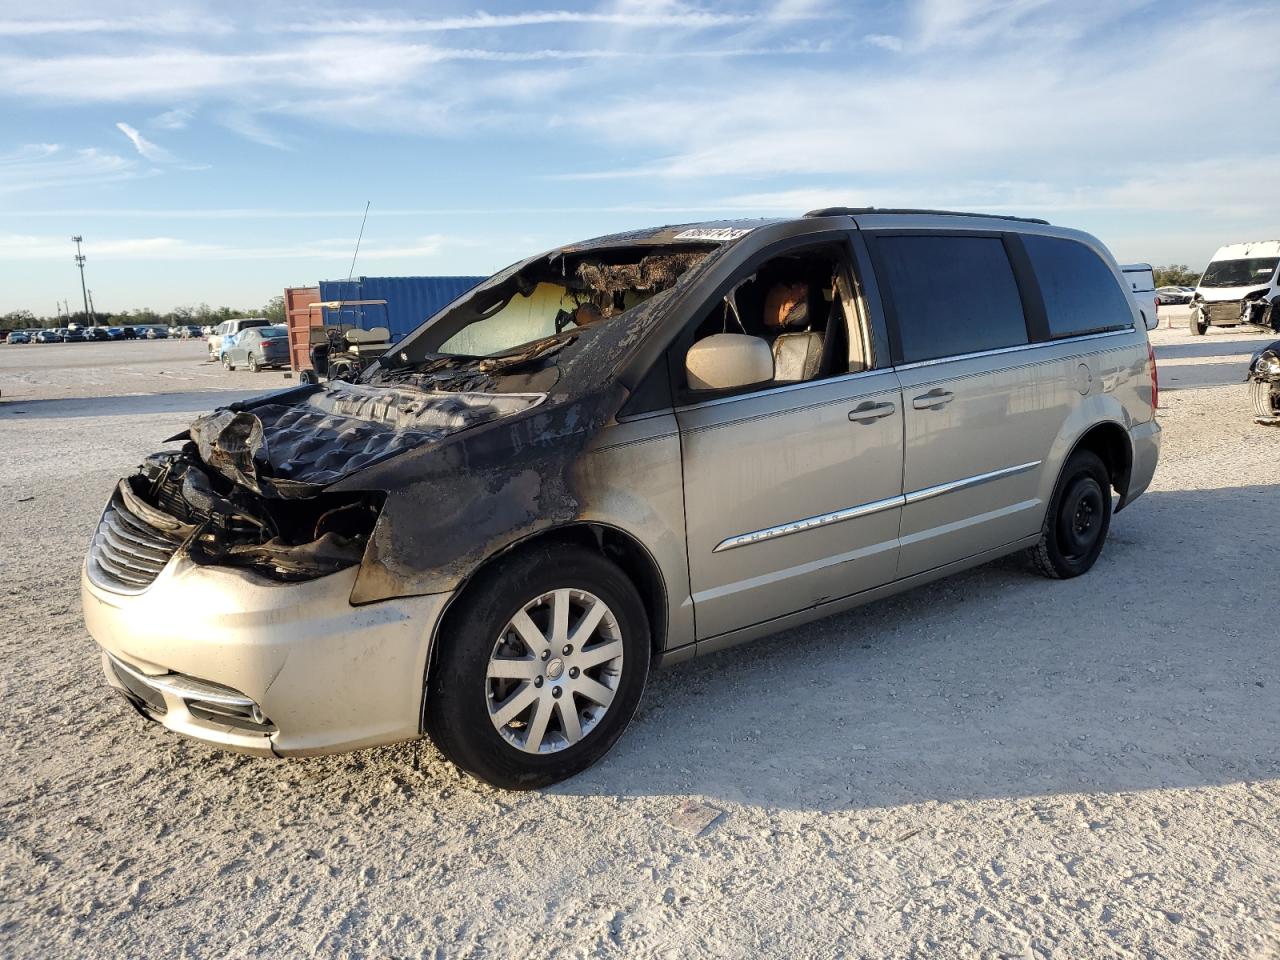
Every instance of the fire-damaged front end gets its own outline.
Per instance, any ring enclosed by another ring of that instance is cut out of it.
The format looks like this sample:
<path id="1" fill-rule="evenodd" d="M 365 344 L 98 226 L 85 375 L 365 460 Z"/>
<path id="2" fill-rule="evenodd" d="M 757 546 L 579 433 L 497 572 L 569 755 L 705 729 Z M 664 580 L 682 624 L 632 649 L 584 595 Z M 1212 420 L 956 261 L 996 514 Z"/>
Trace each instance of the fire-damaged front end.
<path id="1" fill-rule="evenodd" d="M 1255 423 L 1271 426 L 1280 426 L 1280 339 L 1257 351 L 1251 358 L 1247 379 L 1249 386 L 1254 413 Z"/>
<path id="2" fill-rule="evenodd" d="M 355 383 L 310 384 L 231 405 L 196 418 L 167 451 L 151 455 L 112 491 L 86 558 L 81 585 L 86 625 L 101 647 L 108 680 L 144 715 L 186 735 L 265 755 L 301 755 L 352 749 L 420 736 L 424 679 L 435 629 L 453 594 L 481 564 L 523 538 L 581 516 L 586 495 L 578 468 L 583 452 L 628 397 L 615 372 L 658 322 L 675 292 L 716 254 L 717 243 L 675 243 L 668 233 L 564 249 L 517 265 L 479 286 L 406 339 Z"/>
<path id="3" fill-rule="evenodd" d="M 422 677 L 433 620 L 444 603 L 439 596 L 398 596 L 368 607 L 351 603 L 361 564 L 388 494 L 372 488 L 330 492 L 335 482 L 406 451 L 443 442 L 456 433 L 531 409 L 543 400 L 542 394 L 435 394 L 403 387 L 391 389 L 338 382 L 295 390 L 199 416 L 178 440 L 181 448 L 148 456 L 136 473 L 119 481 L 102 516 L 86 560 L 83 588 L 86 623 L 103 648 L 108 679 L 144 714 L 180 732 L 258 752 L 302 753 L 359 746 L 415 736 Z"/>

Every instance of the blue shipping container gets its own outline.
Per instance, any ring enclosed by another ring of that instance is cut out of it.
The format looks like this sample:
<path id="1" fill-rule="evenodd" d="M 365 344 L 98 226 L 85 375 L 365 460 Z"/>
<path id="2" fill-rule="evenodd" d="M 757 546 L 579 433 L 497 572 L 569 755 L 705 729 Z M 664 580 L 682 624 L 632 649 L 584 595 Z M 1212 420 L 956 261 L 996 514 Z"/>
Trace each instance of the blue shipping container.
<path id="1" fill-rule="evenodd" d="M 355 300 L 387 300 L 385 309 L 380 305 L 324 310 L 324 323 L 329 324 L 351 324 L 362 329 L 385 325 L 390 327 L 392 342 L 397 342 L 438 311 L 486 278 L 474 276 L 362 277 L 349 280 L 319 281 L 320 301 Z"/>

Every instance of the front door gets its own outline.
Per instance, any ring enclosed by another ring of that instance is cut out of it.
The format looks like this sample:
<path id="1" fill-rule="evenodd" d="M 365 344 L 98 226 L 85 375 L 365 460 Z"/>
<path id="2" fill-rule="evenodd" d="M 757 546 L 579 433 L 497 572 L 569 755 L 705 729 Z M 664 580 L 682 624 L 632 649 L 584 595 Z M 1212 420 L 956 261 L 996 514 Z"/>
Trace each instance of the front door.
<path id="1" fill-rule="evenodd" d="M 892 371 L 876 371 L 679 411 L 682 445 L 690 576 L 699 639 L 706 639 L 883 584 L 894 578 L 901 511 L 903 425 L 899 385 Z"/>
<path id="2" fill-rule="evenodd" d="M 775 365 L 776 381 L 740 395 L 702 398 L 676 409 L 681 437 L 691 589 L 699 640 L 705 640 L 886 583 L 894 578 L 901 507 L 903 413 L 898 382 L 885 357 L 879 370 L 867 334 L 868 318 L 841 244 L 773 258 L 747 267 L 727 318 L 716 303 L 707 308 L 694 338 L 721 331 L 721 322 L 772 341 L 776 358 L 803 338 L 820 337 L 811 347 L 824 358 L 820 367 L 797 381 L 781 359 Z M 807 310 L 794 307 L 808 295 Z"/>

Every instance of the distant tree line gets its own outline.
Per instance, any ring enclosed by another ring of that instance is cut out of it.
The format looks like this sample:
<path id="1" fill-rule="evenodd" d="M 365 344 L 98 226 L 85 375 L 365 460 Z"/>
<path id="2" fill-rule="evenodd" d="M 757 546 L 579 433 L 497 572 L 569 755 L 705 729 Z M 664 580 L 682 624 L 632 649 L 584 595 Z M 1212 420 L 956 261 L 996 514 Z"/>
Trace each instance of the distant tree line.
<path id="1" fill-rule="evenodd" d="M 1174 264 L 1165 266 L 1155 267 L 1153 270 L 1156 287 L 1167 286 L 1183 286 L 1194 287 L 1198 284 L 1202 271 L 1193 271 L 1185 264 Z"/>
<path id="2" fill-rule="evenodd" d="M 274 323 L 282 323 L 286 320 L 283 296 L 275 296 L 265 305 L 256 309 L 241 309 L 224 306 L 215 308 L 207 304 L 180 306 L 164 313 L 147 308 L 118 311 L 97 311 L 94 316 L 99 326 L 161 325 L 170 326 L 193 324 L 201 326 L 218 324 L 226 320 L 247 317 L 265 317 Z M 0 316 L 0 331 L 37 328 L 64 327 L 73 324 L 88 326 L 91 319 L 81 310 L 69 314 L 39 317 L 29 310 L 16 310 Z"/>

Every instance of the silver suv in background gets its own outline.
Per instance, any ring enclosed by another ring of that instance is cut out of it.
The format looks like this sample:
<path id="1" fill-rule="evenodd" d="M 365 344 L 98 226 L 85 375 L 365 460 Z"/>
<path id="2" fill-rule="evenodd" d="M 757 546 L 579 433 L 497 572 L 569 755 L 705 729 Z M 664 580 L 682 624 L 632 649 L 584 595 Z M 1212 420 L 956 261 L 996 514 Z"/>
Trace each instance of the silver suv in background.
<path id="1" fill-rule="evenodd" d="M 1099 559 L 1113 515 L 1148 488 L 1159 453 L 1156 368 L 1139 311 L 1112 256 L 1092 236 L 1033 220 L 947 213 L 831 208 L 788 220 L 715 222 L 640 230 L 556 248 L 506 268 L 432 317 L 354 381 L 300 386 L 210 412 L 116 486 L 83 567 L 82 594 L 86 625 L 101 647 L 107 679 L 145 716 L 183 734 L 264 755 L 294 756 L 354 749 L 427 735 L 460 767 L 503 788 L 537 788 L 576 773 L 602 757 L 631 721 L 652 667 L 730 647 L 1020 551 L 1048 578 L 1078 577 Z"/>

